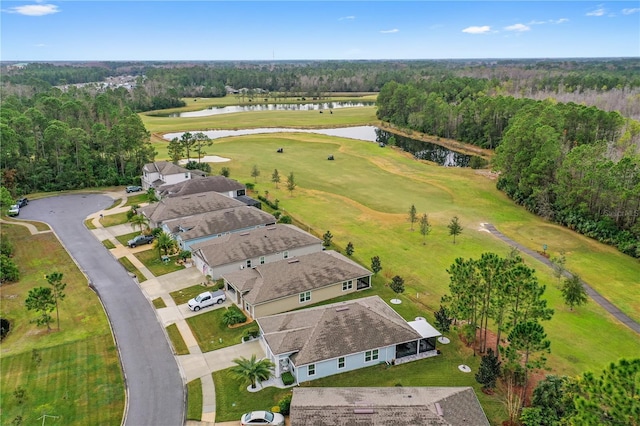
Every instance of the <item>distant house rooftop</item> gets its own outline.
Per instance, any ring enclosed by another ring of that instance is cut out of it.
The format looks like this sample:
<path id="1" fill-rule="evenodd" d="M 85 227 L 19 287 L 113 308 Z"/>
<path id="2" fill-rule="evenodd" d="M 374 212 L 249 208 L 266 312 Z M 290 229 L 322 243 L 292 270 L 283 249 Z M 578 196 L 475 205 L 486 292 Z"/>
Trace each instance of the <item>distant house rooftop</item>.
<path id="1" fill-rule="evenodd" d="M 244 190 L 245 186 L 237 181 L 221 175 L 216 175 L 212 176 L 208 176 L 200 179 L 193 179 L 170 185 L 165 185 L 159 188 L 159 195 L 162 197 L 174 197 L 206 192 L 210 192 L 227 193 L 233 191 L 234 193 L 239 190 Z"/>
<path id="2" fill-rule="evenodd" d="M 151 221 L 158 224 L 168 220 L 219 210 L 235 207 L 246 206 L 243 202 L 237 200 L 223 195 L 216 192 L 206 192 L 197 194 L 162 199 L 157 203 L 153 203 L 139 209 L 138 211 L 145 215 Z"/>

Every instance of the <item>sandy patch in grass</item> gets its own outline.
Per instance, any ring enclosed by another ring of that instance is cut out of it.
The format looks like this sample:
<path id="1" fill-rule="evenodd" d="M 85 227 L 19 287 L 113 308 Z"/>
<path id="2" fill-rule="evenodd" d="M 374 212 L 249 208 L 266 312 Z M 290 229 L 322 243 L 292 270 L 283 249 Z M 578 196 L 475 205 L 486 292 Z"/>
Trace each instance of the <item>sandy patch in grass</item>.
<path id="1" fill-rule="evenodd" d="M 205 156 L 200 159 L 201 162 L 211 163 L 215 163 L 226 162 L 231 161 L 231 159 L 223 157 L 217 156 Z M 185 164 L 190 161 L 197 161 L 197 159 L 184 159 L 179 161 L 179 164 Z"/>

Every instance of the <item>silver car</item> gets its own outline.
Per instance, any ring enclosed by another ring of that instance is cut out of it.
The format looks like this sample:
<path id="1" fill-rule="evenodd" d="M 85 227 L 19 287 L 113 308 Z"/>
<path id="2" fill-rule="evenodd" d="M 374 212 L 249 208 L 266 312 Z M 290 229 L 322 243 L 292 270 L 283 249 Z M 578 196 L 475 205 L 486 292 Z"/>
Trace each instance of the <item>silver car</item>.
<path id="1" fill-rule="evenodd" d="M 274 413 L 267 411 L 251 411 L 253 412 L 245 413 L 241 418 L 241 425 L 244 426 L 258 425 L 277 426 L 284 426 L 284 416 L 279 413 Z"/>

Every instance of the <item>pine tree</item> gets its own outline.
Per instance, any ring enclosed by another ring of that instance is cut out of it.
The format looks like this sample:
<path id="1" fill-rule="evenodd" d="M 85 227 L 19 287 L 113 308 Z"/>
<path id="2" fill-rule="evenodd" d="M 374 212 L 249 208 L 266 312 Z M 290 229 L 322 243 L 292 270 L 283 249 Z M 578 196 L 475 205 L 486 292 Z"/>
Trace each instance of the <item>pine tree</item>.
<path id="1" fill-rule="evenodd" d="M 482 384 L 484 390 L 495 388 L 497 380 L 501 373 L 501 364 L 494 352 L 493 349 L 489 348 L 486 355 L 482 357 L 478 372 L 476 373 L 475 378 L 478 383 Z"/>
<path id="2" fill-rule="evenodd" d="M 379 256 L 375 256 L 371 258 L 371 268 L 374 274 L 375 275 L 382 270 L 381 262 Z"/>
<path id="3" fill-rule="evenodd" d="M 354 247 L 352 243 L 353 242 L 348 242 L 347 247 L 346 245 L 345 251 L 348 257 L 350 257 L 354 252 Z"/>

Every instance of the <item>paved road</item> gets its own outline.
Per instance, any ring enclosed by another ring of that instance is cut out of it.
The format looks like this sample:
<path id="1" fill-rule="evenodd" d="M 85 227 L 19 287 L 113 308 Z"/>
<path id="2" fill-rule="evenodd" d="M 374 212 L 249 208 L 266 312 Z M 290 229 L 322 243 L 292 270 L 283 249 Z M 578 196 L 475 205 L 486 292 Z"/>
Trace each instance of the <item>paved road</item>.
<path id="1" fill-rule="evenodd" d="M 114 201 L 107 196 L 95 194 L 78 194 L 33 200 L 20 213 L 20 219 L 30 219 L 42 221 L 50 224 L 69 252 L 89 278 L 104 304 L 116 338 L 124 371 L 128 395 L 128 407 L 123 424 L 127 426 L 176 426 L 184 424 L 184 387 L 176 361 L 153 309 L 130 276 L 101 243 L 97 241 L 83 223 L 86 216 L 110 206 Z"/>
<path id="2" fill-rule="evenodd" d="M 625 314 L 585 282 L 581 280 L 581 282 L 587 293 L 592 299 L 618 320 L 639 334 L 640 334 L 640 324 Z M 484 224 L 484 227 L 492 234 L 508 244 L 515 247 L 519 250 L 535 258 L 550 267 L 554 267 L 550 260 L 536 252 L 527 248 L 516 242 L 510 239 L 500 232 L 491 224 Z M 573 276 L 566 270 L 563 275 L 569 278 Z"/>

